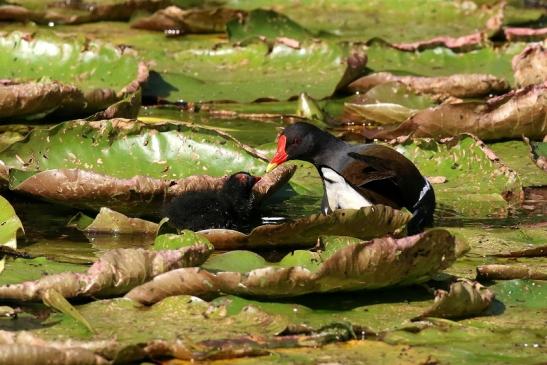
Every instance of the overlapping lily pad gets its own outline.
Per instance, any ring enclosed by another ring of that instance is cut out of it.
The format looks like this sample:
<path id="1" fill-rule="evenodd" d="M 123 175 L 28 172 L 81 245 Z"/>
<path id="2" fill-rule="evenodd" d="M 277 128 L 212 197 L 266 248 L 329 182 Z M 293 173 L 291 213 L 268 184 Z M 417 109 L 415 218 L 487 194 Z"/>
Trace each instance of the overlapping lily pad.
<path id="1" fill-rule="evenodd" d="M 416 41 L 438 36 L 457 36 L 466 35 L 474 32 L 478 29 L 490 32 L 496 29 L 496 23 L 487 21 L 499 13 L 499 7 L 490 8 L 468 7 L 436 0 L 429 0 L 418 3 L 408 0 L 394 2 L 376 1 L 330 1 L 319 5 L 309 1 L 279 1 L 273 2 L 269 0 L 257 1 L 224 1 L 225 6 L 236 7 L 245 10 L 261 8 L 273 8 L 313 32 L 326 32 L 335 34 L 345 39 L 365 41 L 374 38 L 381 38 L 391 42 Z M 412 27 L 406 26 L 407 22 L 412 22 Z M 414 20 L 420 18 L 420 23 Z"/>
<path id="2" fill-rule="evenodd" d="M 396 240 L 391 238 L 383 238 L 363 243 L 350 245 L 337 251 L 324 261 L 313 272 L 301 266 L 281 268 L 269 266 L 244 273 L 223 271 L 217 267 L 219 271 L 215 273 L 196 268 L 174 270 L 130 291 L 126 296 L 143 304 L 151 304 L 169 296 L 187 294 L 209 297 L 222 293 L 231 294 L 274 297 L 295 296 L 315 292 L 324 292 L 365 289 L 373 289 L 397 285 L 407 285 L 426 281 L 434 274 L 450 266 L 456 258 L 456 245 L 453 237 L 446 230 L 432 230 L 425 233 Z"/>
<path id="3" fill-rule="evenodd" d="M 502 47 L 498 49 L 487 47 L 464 53 L 458 53 L 446 48 L 441 47 L 420 52 L 406 52 L 397 50 L 382 43 L 372 43 L 367 50 L 367 67 L 376 72 L 384 71 L 399 75 L 430 76 L 449 76 L 455 74 L 482 74 L 493 75 L 514 85 L 513 73 L 511 63 L 514 56 L 518 54 L 525 48 L 525 44 L 517 43 Z"/>
<path id="4" fill-rule="evenodd" d="M 75 24 L 105 20 L 127 20 L 135 13 L 139 11 L 154 11 L 169 4 L 169 1 L 159 0 L 102 0 L 91 2 L 78 1 L 78 2 L 68 2 L 31 0 L 15 1 L 0 2 L 0 20 L 25 21 L 31 21 L 43 24 L 53 24 L 57 23 L 66 24 Z"/>
<path id="5" fill-rule="evenodd" d="M 184 247 L 179 250 L 149 251 L 142 249 L 118 249 L 107 252 L 84 273 L 68 272 L 45 276 L 37 280 L 0 286 L 0 298 L 4 300 L 33 301 L 41 300 L 44 294 L 50 289 L 57 290 L 64 298 L 83 297 L 106 297 L 122 295 L 134 287 L 148 281 L 156 275 L 181 267 L 191 267 L 201 264 L 211 253 L 211 245 L 199 243 L 195 245 Z"/>
<path id="6" fill-rule="evenodd" d="M 133 120 L 115 119 L 95 122 L 77 121 L 63 123 L 47 129 L 35 129 L 22 141 L 14 144 L 0 153 L 0 158 L 8 167 L 28 171 L 27 177 L 37 172 L 52 169 L 81 169 L 120 178 L 131 178 L 137 175 L 145 175 L 157 178 L 170 179 L 202 174 L 218 176 L 239 171 L 246 171 L 259 174 L 264 170 L 265 161 L 253 149 L 242 144 L 225 134 L 214 130 L 186 124 L 166 124 L 146 125 Z"/>
<path id="7" fill-rule="evenodd" d="M 547 109 L 547 85 L 539 84 L 516 90 L 495 98 L 491 98 L 484 103 L 471 102 L 455 103 L 445 103 L 438 106 L 421 111 L 412 116 L 396 128 L 378 131 L 364 131 L 372 138 L 388 139 L 411 135 L 415 137 L 429 137 L 438 138 L 455 136 L 461 133 L 472 133 L 484 140 L 495 140 L 513 138 L 524 136 L 534 139 L 542 139 L 547 132 L 547 126 L 544 121 Z"/>
<path id="8" fill-rule="evenodd" d="M 0 118 L 39 118 L 52 114 L 64 116 L 80 116 L 92 114 L 122 99 L 129 94 L 136 92 L 148 76 L 148 68 L 138 61 L 130 50 L 125 50 L 97 41 L 87 41 L 80 37 L 70 39 L 57 36 L 47 32 L 36 34 L 13 32 L 0 34 L 0 65 L 0 79 L 11 80 L 0 84 Z"/>

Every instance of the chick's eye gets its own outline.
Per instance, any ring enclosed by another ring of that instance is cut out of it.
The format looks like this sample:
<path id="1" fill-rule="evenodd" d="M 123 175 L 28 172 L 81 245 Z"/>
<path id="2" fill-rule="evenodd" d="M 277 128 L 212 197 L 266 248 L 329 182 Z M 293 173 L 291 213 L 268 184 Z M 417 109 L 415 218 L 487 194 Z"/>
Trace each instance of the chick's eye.
<path id="1" fill-rule="evenodd" d="M 297 137 L 298 138 L 294 138 L 292 142 L 292 144 L 299 144 L 301 143 L 301 139 Z"/>

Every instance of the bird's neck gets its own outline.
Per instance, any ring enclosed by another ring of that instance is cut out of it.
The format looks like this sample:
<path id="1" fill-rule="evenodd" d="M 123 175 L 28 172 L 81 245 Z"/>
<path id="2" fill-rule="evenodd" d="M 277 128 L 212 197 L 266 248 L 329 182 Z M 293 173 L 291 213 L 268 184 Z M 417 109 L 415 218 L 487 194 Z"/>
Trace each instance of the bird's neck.
<path id="1" fill-rule="evenodd" d="M 317 138 L 315 153 L 311 162 L 317 166 L 328 166 L 336 170 L 341 163 L 346 153 L 342 153 L 349 149 L 349 145 L 345 142 L 326 132 L 322 132 Z"/>

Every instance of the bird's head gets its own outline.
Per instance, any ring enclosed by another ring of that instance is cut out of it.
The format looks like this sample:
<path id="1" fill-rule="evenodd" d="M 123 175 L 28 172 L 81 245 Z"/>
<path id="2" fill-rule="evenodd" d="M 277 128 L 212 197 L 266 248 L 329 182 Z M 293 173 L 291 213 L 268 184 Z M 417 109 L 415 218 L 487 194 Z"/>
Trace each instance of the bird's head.
<path id="1" fill-rule="evenodd" d="M 279 135 L 277 142 L 277 151 L 273 158 L 270 162 L 266 170 L 267 173 L 279 165 L 289 160 L 297 159 L 311 162 L 318 142 L 318 137 L 324 132 L 309 123 L 299 122 L 286 127 Z"/>

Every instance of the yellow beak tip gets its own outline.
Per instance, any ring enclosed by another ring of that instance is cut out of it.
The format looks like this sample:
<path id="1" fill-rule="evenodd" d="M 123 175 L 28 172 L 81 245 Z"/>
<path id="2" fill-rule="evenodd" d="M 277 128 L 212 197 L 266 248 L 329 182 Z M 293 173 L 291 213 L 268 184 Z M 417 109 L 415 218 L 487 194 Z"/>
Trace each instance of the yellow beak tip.
<path id="1" fill-rule="evenodd" d="M 277 167 L 279 165 L 275 163 L 269 163 L 266 169 L 266 173 L 270 172 L 271 171 Z"/>

